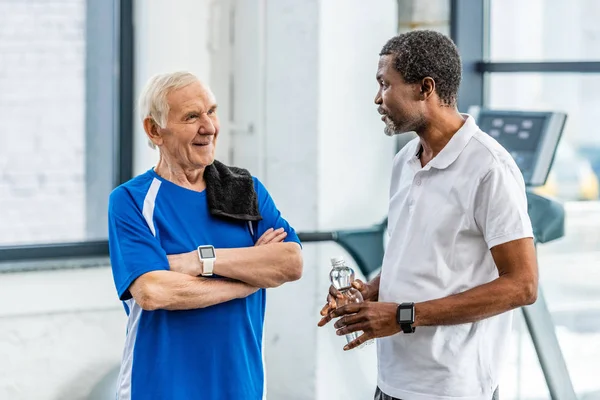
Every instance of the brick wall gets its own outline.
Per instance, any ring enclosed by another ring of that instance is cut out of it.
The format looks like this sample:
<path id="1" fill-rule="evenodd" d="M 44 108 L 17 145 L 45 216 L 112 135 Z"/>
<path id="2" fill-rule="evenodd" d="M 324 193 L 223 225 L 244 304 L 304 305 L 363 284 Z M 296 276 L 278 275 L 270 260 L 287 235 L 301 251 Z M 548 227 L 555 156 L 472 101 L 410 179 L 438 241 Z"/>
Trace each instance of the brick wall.
<path id="1" fill-rule="evenodd" d="M 84 181 L 85 133 L 84 127 L 85 105 L 85 0 L 0 0 L 0 244 L 71 241 L 83 239 L 85 226 Z"/>

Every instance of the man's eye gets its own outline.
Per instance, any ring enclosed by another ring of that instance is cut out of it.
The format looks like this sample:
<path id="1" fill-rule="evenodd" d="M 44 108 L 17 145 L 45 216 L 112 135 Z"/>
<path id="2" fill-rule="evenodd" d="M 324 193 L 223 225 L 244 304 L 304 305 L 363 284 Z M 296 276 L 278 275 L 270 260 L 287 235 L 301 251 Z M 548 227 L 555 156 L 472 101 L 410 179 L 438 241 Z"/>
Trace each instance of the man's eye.
<path id="1" fill-rule="evenodd" d="M 215 114 L 216 110 L 217 109 L 210 109 L 207 114 L 210 115 Z"/>
<path id="2" fill-rule="evenodd" d="M 196 114 L 190 114 L 189 116 L 188 114 L 187 120 L 189 120 L 197 118 L 199 116 Z"/>

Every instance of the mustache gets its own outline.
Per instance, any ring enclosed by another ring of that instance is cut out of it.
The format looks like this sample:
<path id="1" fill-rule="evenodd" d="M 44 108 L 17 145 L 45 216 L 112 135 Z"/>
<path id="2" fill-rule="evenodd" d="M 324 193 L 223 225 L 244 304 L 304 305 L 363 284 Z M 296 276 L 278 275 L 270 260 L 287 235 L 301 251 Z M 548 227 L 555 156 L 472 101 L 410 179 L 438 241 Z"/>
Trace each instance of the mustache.
<path id="1" fill-rule="evenodd" d="M 380 115 L 387 115 L 387 113 L 382 109 L 384 108 L 378 107 L 377 110 Z"/>

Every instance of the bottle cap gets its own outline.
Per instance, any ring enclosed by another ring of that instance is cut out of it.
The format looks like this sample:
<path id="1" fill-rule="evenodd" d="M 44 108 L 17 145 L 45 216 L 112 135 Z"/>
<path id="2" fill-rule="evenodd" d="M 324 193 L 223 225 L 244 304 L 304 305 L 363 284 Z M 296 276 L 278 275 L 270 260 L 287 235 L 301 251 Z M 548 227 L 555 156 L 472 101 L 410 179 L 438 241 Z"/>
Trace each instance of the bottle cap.
<path id="1" fill-rule="evenodd" d="M 337 256 L 335 257 L 331 257 L 330 260 L 332 266 L 338 265 L 339 264 L 343 264 L 344 262 L 344 258 L 341 256 Z"/>

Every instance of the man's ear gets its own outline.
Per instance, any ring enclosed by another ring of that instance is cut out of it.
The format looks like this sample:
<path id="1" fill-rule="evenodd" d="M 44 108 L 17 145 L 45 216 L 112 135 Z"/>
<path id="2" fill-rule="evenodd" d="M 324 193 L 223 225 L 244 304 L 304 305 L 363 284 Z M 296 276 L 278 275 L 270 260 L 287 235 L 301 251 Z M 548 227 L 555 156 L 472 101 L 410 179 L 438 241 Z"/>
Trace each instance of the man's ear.
<path id="1" fill-rule="evenodd" d="M 160 131 L 160 127 L 152 117 L 145 118 L 143 123 L 144 129 L 149 140 L 156 146 L 162 145 L 162 137 Z"/>
<path id="2" fill-rule="evenodd" d="M 435 81 L 433 78 L 429 77 L 425 77 L 421 82 L 420 92 L 423 100 L 427 99 L 433 95 L 435 91 Z"/>

